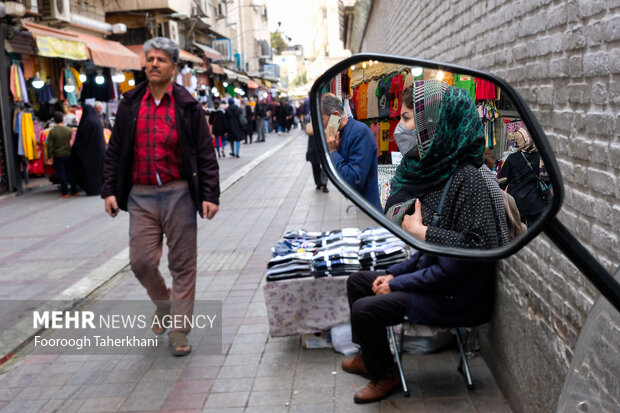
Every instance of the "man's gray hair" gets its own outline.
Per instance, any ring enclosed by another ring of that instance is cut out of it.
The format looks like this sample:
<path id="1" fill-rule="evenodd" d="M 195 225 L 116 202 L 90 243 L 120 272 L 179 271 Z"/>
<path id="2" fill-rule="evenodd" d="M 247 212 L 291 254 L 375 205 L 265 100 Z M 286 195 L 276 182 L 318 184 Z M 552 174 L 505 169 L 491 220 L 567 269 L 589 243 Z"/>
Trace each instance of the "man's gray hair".
<path id="1" fill-rule="evenodd" d="M 336 111 L 338 111 L 341 117 L 345 117 L 344 109 L 343 105 L 340 99 L 335 95 L 331 93 L 327 93 L 322 97 L 321 106 L 321 110 L 322 114 L 328 116 L 332 115 Z"/>
<path id="2" fill-rule="evenodd" d="M 143 49 L 146 56 L 150 50 L 155 49 L 161 50 L 168 54 L 170 58 L 173 63 L 177 63 L 179 56 L 179 49 L 176 43 L 169 39 L 165 37 L 156 37 L 151 39 L 150 39 L 143 45 Z"/>

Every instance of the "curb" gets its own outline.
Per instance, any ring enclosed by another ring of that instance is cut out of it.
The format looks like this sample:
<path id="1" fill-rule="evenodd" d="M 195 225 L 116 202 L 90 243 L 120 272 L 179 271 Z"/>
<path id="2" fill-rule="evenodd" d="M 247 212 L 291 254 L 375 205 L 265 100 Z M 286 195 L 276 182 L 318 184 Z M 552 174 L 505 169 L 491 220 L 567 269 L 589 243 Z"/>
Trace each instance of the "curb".
<path id="1" fill-rule="evenodd" d="M 66 289 L 50 301 L 58 301 L 52 310 L 67 311 L 93 293 L 99 288 L 129 266 L 129 248 L 127 247 L 100 266 Z M 0 348 L 11 348 L 10 352 L 0 357 L 0 367 L 8 361 L 39 332 L 32 333 L 30 326 L 31 320 L 24 318 L 0 335 Z M 267 159 L 297 138 L 300 134 L 295 134 L 251 161 L 221 183 L 220 190 L 222 194 Z M 49 305 L 44 308 L 50 310 Z"/>

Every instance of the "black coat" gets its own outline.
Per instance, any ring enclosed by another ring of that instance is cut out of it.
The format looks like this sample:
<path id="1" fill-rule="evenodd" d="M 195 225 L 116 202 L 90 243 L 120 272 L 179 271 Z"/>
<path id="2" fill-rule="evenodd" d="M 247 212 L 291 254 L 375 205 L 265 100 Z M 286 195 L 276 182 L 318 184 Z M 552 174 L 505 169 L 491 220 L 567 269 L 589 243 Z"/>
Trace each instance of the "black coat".
<path id="1" fill-rule="evenodd" d="M 232 104 L 227 107 L 226 113 L 226 118 L 228 135 L 227 139 L 230 141 L 239 141 L 244 139 L 245 135 L 243 127 L 241 125 L 240 120 L 241 109 L 237 106 Z"/>
<path id="2" fill-rule="evenodd" d="M 198 212 L 202 215 L 202 202 L 206 201 L 219 204 L 219 170 L 211 136 L 201 105 L 181 86 L 173 84 L 174 105 L 179 145 L 181 150 L 181 177 L 188 181 L 190 194 Z M 115 123 L 104 161 L 103 175 L 102 198 L 115 195 L 120 209 L 127 210 L 127 203 L 132 184 L 132 171 L 134 140 L 136 132 L 136 121 L 142 98 L 146 91 L 147 82 L 142 82 L 133 89 L 125 93 L 119 105 Z"/>
<path id="3" fill-rule="evenodd" d="M 501 186 L 508 187 L 507 191 L 514 199 L 520 214 L 525 217 L 539 214 L 545 211 L 548 205 L 548 201 L 543 200 L 538 191 L 537 186 L 540 157 L 537 152 L 525 153 L 519 151 L 508 156 L 501 168 L 498 178 L 506 177 L 507 181 Z M 528 166 L 524 157 L 531 163 L 534 173 Z"/>
<path id="4" fill-rule="evenodd" d="M 215 136 L 224 136 L 227 132 L 227 125 L 226 121 L 225 112 L 221 109 L 217 109 L 209 112 L 209 122 L 212 126 L 212 134 Z"/>
<path id="5" fill-rule="evenodd" d="M 253 119 L 254 115 L 254 113 L 252 110 L 251 106 L 247 105 L 245 107 L 245 114 L 247 122 L 245 129 L 246 134 L 251 134 L 255 132 L 256 128 L 255 124 L 256 124 L 255 120 Z"/>
<path id="6" fill-rule="evenodd" d="M 83 113 L 78 127 L 75 140 L 72 149 L 72 163 L 74 175 L 79 186 L 89 195 L 100 195 L 103 176 L 103 165 L 106 149 L 101 118 L 93 107 L 85 105 L 83 109 Z"/>

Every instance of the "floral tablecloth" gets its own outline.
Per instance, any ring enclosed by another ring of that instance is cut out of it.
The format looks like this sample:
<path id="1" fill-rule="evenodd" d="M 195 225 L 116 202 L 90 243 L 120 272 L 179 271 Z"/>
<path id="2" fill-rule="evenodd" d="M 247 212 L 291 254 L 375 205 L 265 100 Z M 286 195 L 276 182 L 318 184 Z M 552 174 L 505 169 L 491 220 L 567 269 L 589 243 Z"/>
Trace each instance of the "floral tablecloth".
<path id="1" fill-rule="evenodd" d="M 346 292 L 346 283 L 347 277 L 305 278 L 266 282 L 263 288 L 267 309 L 271 336 L 276 337 L 319 332 L 349 321 L 349 310 Z"/>

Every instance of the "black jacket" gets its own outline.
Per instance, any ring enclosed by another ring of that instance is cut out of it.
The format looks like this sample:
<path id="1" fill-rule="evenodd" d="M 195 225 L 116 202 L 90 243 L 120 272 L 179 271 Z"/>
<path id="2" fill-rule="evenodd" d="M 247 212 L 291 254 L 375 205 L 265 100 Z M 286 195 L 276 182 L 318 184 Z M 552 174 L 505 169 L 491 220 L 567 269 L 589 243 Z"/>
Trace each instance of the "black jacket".
<path id="1" fill-rule="evenodd" d="M 212 132 L 214 136 L 224 136 L 227 132 L 227 125 L 224 110 L 220 109 L 216 109 L 209 112 L 209 122 L 212 126 Z"/>
<path id="2" fill-rule="evenodd" d="M 190 193 L 198 212 L 202 215 L 202 202 L 206 201 L 219 204 L 219 170 L 211 136 L 200 104 L 181 86 L 173 83 L 173 91 L 178 138 L 182 156 L 181 177 L 188 181 Z M 142 82 L 133 89 L 125 93 L 119 105 L 113 130 L 104 161 L 103 174 L 102 198 L 115 195 L 120 209 L 127 210 L 127 203 L 132 184 L 132 170 L 134 142 L 137 118 L 142 98 L 146 92 L 147 82 Z"/>
<path id="3" fill-rule="evenodd" d="M 544 200 L 540 195 L 537 188 L 537 184 L 539 173 L 539 168 L 540 156 L 537 152 L 527 153 L 518 151 L 508 156 L 502 166 L 499 173 L 498 178 L 507 177 L 506 182 L 502 185 L 504 188 L 508 185 L 507 192 L 514 198 L 518 209 L 522 217 L 526 217 L 539 214 L 545 211 L 548 206 L 548 201 Z M 527 164 L 526 159 L 532 165 L 533 171 Z"/>
<path id="4" fill-rule="evenodd" d="M 239 141 L 244 139 L 245 135 L 243 127 L 242 127 L 239 119 L 241 114 L 241 109 L 233 104 L 228 106 L 226 110 L 226 116 L 228 136 L 228 141 Z"/>

